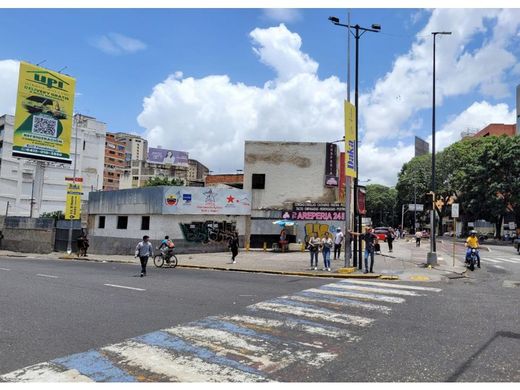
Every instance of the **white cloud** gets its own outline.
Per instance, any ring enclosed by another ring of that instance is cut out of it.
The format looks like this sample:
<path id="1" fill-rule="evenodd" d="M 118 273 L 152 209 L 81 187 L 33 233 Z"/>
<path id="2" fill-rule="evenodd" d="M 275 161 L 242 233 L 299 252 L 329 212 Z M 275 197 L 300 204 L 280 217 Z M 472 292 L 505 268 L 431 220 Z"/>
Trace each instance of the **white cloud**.
<path id="1" fill-rule="evenodd" d="M 0 115 L 6 114 L 15 115 L 16 98 L 19 69 L 19 61 L 12 60 L 8 59 L 9 60 L 0 60 Z"/>
<path id="2" fill-rule="evenodd" d="M 243 164 L 244 140 L 331 141 L 341 137 L 343 130 L 342 103 L 347 86 L 334 77 L 321 80 L 317 75 L 318 63 L 303 51 L 301 37 L 281 24 L 276 27 L 254 30 L 250 33 L 253 49 L 260 61 L 274 70 L 275 77 L 260 87 L 231 82 L 227 75 L 212 75 L 199 79 L 186 77 L 180 71 L 155 86 L 150 96 L 145 98 L 138 122 L 144 127 L 151 146 L 158 145 L 188 151 L 192 157 L 220 172 L 233 172 Z M 481 128 L 491 122 L 514 123 L 514 117 L 506 104 L 492 104 L 485 101 L 485 97 L 500 98 L 512 92 L 504 77 L 514 70 L 517 61 L 510 49 L 511 38 L 517 35 L 520 18 L 520 10 L 458 9 L 439 9 L 431 12 L 427 23 L 408 52 L 396 58 L 390 71 L 375 83 L 374 88 L 360 96 L 360 176 L 382 184 L 393 185 L 404 162 L 413 157 L 414 149 L 412 135 L 423 127 L 422 112 L 431 109 L 432 57 L 431 31 L 453 30 L 453 35 L 437 37 L 437 103 L 440 107 L 447 99 L 479 92 L 481 102 L 473 104 L 452 119 L 437 118 L 438 123 L 447 123 L 437 132 L 437 150 L 459 139 L 460 132 L 469 127 Z M 388 139 L 401 140 L 396 146 L 388 146 Z"/>
<path id="3" fill-rule="evenodd" d="M 126 36 L 122 34 L 116 33 L 109 33 L 109 34 L 98 37 L 91 40 L 91 45 L 95 47 L 108 54 L 114 55 L 134 53 L 138 51 L 146 49 L 146 44 L 141 41 L 137 39 Z"/>
<path id="4" fill-rule="evenodd" d="M 298 21 L 302 19 L 301 13 L 298 9 L 276 8 L 263 9 L 263 14 L 266 19 L 276 22 L 283 22 L 288 23 Z"/>

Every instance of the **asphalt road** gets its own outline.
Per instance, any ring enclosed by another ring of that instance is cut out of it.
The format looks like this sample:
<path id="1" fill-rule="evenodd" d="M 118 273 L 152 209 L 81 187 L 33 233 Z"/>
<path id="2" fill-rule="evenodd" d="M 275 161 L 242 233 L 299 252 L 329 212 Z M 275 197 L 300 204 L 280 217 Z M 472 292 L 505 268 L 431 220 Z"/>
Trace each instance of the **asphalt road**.
<path id="1" fill-rule="evenodd" d="M 231 364 L 229 359 L 222 363 L 222 355 L 234 358 L 248 350 L 238 361 L 252 360 L 253 373 L 263 380 L 335 382 L 474 381 L 520 381 L 520 304 L 520 288 L 513 282 L 520 281 L 520 266 L 510 262 L 502 270 L 489 263 L 465 278 L 435 283 L 406 283 L 411 289 L 398 289 L 399 282 L 385 283 L 388 288 L 372 285 L 357 285 L 326 279 L 302 278 L 246 273 L 180 269 L 149 269 L 147 278 L 139 278 L 137 265 L 0 258 L 0 375 L 41 362 L 104 347 L 104 355 L 131 353 L 135 343 L 127 340 L 146 334 L 147 343 L 159 343 L 163 348 L 165 340 L 157 342 L 158 330 L 167 328 L 176 338 L 175 349 L 179 351 L 178 336 L 191 342 L 189 352 L 183 349 L 182 358 L 201 352 L 193 349 L 193 345 L 220 350 L 219 358 L 213 357 L 212 363 Z M 131 357 L 119 363 L 138 380 L 164 381 L 173 376 L 183 381 L 191 380 L 179 374 L 162 371 L 152 374 L 153 368 L 127 366 Z M 366 298 L 355 298 L 364 289 L 372 290 Z M 269 325 L 246 323 L 253 317 Z M 228 372 L 223 380 L 242 380 Z M 221 370 L 210 377 L 214 380 L 228 371 Z M 424 291 L 422 287 L 439 289 Z M 176 359 L 171 365 L 181 364 Z M 326 337 L 327 331 L 335 337 Z M 105 347 L 118 343 L 117 347 Z"/>

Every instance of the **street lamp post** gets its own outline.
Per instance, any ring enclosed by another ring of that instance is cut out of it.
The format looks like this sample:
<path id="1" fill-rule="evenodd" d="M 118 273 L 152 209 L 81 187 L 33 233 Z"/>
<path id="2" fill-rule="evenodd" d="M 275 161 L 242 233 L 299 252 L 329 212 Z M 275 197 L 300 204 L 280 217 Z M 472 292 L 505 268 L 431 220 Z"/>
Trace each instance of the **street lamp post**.
<path id="1" fill-rule="evenodd" d="M 431 189 L 432 201 L 431 220 L 430 227 L 431 225 L 430 238 L 430 251 L 427 255 L 427 264 L 432 265 L 437 265 L 436 243 L 435 238 L 436 238 L 435 215 L 435 137 L 436 125 L 435 120 L 436 98 L 436 94 L 435 65 L 436 39 L 436 35 L 451 35 L 451 32 L 432 32 L 433 38 L 433 87 L 432 110 L 432 172 Z"/>
<path id="2" fill-rule="evenodd" d="M 361 218 L 358 212 L 357 206 L 358 200 L 358 142 L 358 128 L 359 130 L 358 121 L 359 106 L 358 103 L 359 77 L 359 39 L 366 31 L 375 32 L 379 32 L 382 27 L 378 24 L 372 24 L 371 28 L 365 28 L 358 25 L 342 24 L 339 22 L 339 18 L 332 16 L 328 18 L 334 25 L 345 27 L 356 31 L 352 33 L 355 39 L 355 113 L 355 134 L 356 138 L 355 151 L 355 165 L 356 175 L 353 188 L 354 194 L 354 226 L 356 231 L 361 231 L 362 227 Z M 362 269 L 362 264 L 361 241 L 354 237 L 353 266 Z"/>

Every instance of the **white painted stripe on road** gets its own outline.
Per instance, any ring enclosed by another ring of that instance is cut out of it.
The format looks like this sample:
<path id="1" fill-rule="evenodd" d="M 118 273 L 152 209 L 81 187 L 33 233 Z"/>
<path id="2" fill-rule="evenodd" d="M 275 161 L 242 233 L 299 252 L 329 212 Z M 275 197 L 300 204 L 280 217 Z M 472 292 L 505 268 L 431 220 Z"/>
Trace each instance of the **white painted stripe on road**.
<path id="1" fill-rule="evenodd" d="M 293 330 L 301 331 L 316 336 L 322 336 L 334 338 L 336 339 L 345 338 L 351 341 L 360 341 L 360 336 L 352 336 L 351 333 L 343 329 L 329 327 L 325 328 L 317 326 L 306 325 L 289 319 L 280 320 L 270 319 L 259 317 L 240 315 L 236 315 L 234 316 L 221 316 L 220 318 L 224 320 L 231 321 L 242 324 L 249 324 L 269 329 L 272 328 L 287 328 Z"/>
<path id="2" fill-rule="evenodd" d="M 518 263 L 518 261 L 511 260 L 504 258 L 495 257 L 495 259 L 497 259 L 505 262 L 512 263 Z"/>
<path id="3" fill-rule="evenodd" d="M 438 292 L 442 291 L 442 289 L 438 288 L 419 286 L 414 286 L 402 284 L 395 284 L 382 282 L 362 281 L 350 280 L 348 281 L 344 281 L 339 283 L 348 284 L 370 285 L 379 286 L 383 286 L 388 288 L 405 289 L 425 291 L 429 291 Z"/>
<path id="4" fill-rule="evenodd" d="M 305 291 L 317 293 L 321 294 L 330 295 L 341 297 L 345 297 L 358 299 L 371 300 L 392 303 L 401 303 L 405 302 L 405 298 L 396 297 L 392 297 L 381 295 L 360 293 L 352 292 L 345 290 L 344 291 L 334 290 L 319 289 L 313 288 L 314 289 L 303 290 Z"/>
<path id="5" fill-rule="evenodd" d="M 41 274 L 37 274 L 37 276 L 52 278 L 58 278 L 58 276 L 51 275 Z"/>
<path id="6" fill-rule="evenodd" d="M 506 269 L 502 266 L 498 265 L 492 265 L 492 267 L 500 269 Z"/>
<path id="7" fill-rule="evenodd" d="M 9 382 L 92 382 L 91 378 L 81 375 L 76 369 L 66 370 L 60 369 L 59 367 L 47 362 L 41 363 L 18 370 L 9 373 L 1 376 L 0 379 Z"/>
<path id="8" fill-rule="evenodd" d="M 10 269 L 4 268 L 0 268 L 0 270 L 9 271 L 10 271 Z"/>
<path id="9" fill-rule="evenodd" d="M 270 372 L 277 371 L 290 365 L 297 362 L 305 362 L 310 365 L 320 367 L 336 358 L 337 354 L 329 352 L 316 352 L 304 348 L 309 346 L 309 344 L 298 343 L 301 347 L 297 349 L 290 349 L 286 344 L 272 343 L 267 340 L 256 338 L 253 336 L 245 336 L 239 335 L 226 331 L 217 329 L 194 326 L 180 326 L 166 330 L 167 332 L 197 345 L 214 351 L 220 355 L 226 356 L 228 354 L 242 357 L 241 363 L 250 365 L 261 371 Z M 247 359 L 250 363 L 245 363 L 242 359 Z"/>
<path id="10" fill-rule="evenodd" d="M 241 371 L 233 368 L 207 362 L 197 357 L 176 355 L 170 351 L 161 348 L 140 343 L 133 341 L 129 341 L 118 344 L 104 347 L 103 350 L 113 353 L 121 357 L 120 364 L 129 365 L 165 376 L 173 381 L 186 382 L 253 382 L 264 381 L 265 379 L 259 376 Z"/>
<path id="11" fill-rule="evenodd" d="M 488 259 L 482 258 L 482 260 L 481 258 L 482 262 L 490 262 L 495 263 L 499 263 L 502 261 L 492 259 Z"/>
<path id="12" fill-rule="evenodd" d="M 299 295 L 293 295 L 289 296 L 284 296 L 280 298 L 287 299 L 313 304 L 319 303 L 336 305 L 337 306 L 350 307 L 361 308 L 371 310 L 375 310 L 387 314 L 391 311 L 390 307 L 382 305 L 376 305 L 368 303 L 362 302 L 341 302 L 323 298 L 301 296 Z"/>
<path id="13" fill-rule="evenodd" d="M 344 289 L 358 291 L 373 293 L 390 294 L 406 296 L 423 296 L 423 294 L 420 294 L 414 291 L 399 290 L 393 289 L 373 287 L 367 287 L 361 286 L 351 285 L 344 283 L 338 283 L 334 284 L 330 284 L 326 286 Z"/>
<path id="14" fill-rule="evenodd" d="M 308 318 L 317 319 L 338 323 L 349 325 L 355 325 L 363 327 L 371 324 L 374 320 L 369 318 L 338 313 L 328 310 L 322 310 L 298 306 L 294 306 L 270 302 L 262 302 L 249 306 L 249 308 L 258 309 L 280 313 L 306 317 Z"/>
<path id="15" fill-rule="evenodd" d="M 146 289 L 131 287 L 118 285 L 108 284 L 103 284 L 106 286 L 118 288 L 134 290 L 139 291 L 146 291 Z"/>

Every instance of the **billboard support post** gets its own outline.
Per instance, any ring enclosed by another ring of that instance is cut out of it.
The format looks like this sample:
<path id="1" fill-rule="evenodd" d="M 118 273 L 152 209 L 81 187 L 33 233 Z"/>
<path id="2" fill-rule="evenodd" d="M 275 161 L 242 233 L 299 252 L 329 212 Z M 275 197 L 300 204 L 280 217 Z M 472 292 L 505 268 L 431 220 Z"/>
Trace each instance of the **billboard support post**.
<path id="1" fill-rule="evenodd" d="M 73 175 L 73 182 L 75 185 L 76 181 L 77 155 L 78 137 L 78 120 L 81 119 L 81 115 L 77 114 L 74 118 L 73 122 L 73 126 L 75 139 L 74 156 Z M 67 253 L 70 255 L 72 252 L 72 237 L 73 223 L 73 219 L 71 216 L 70 221 L 68 235 L 67 249 Z"/>

